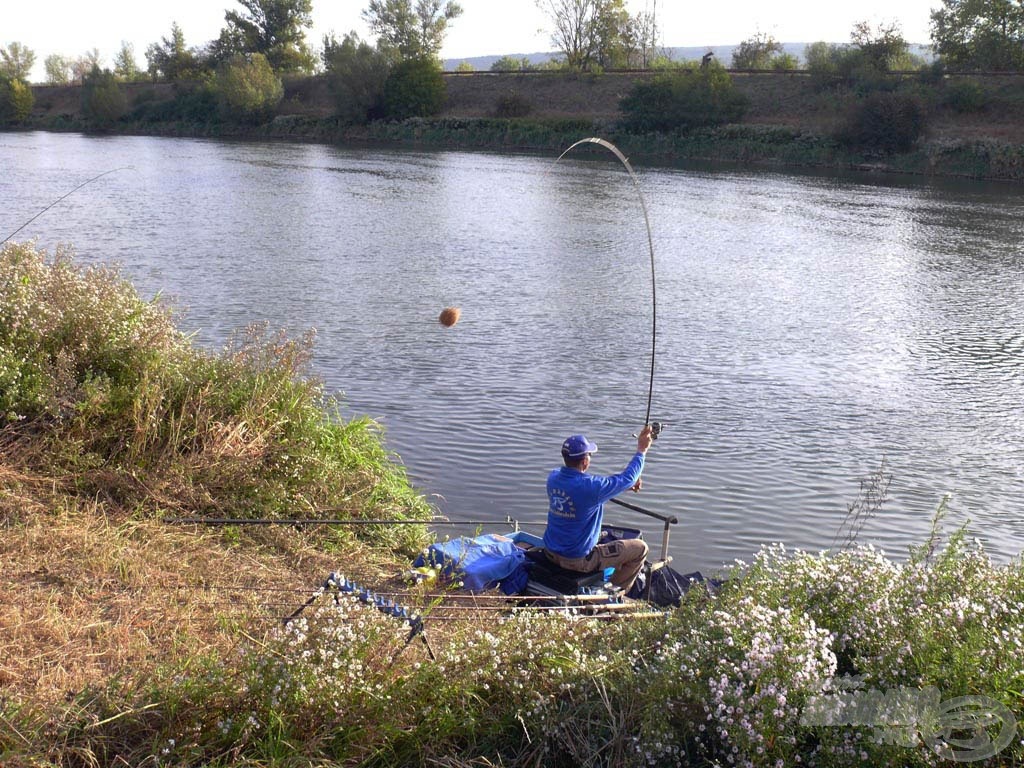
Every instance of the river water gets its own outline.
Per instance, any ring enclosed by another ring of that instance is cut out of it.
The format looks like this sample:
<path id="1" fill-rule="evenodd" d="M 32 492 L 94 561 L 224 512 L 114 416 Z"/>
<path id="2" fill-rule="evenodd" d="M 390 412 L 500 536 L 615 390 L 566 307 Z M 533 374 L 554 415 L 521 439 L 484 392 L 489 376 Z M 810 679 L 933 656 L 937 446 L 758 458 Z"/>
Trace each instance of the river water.
<path id="1" fill-rule="evenodd" d="M 118 263 L 146 298 L 160 294 L 181 310 L 180 324 L 203 344 L 218 348 L 234 331 L 261 320 L 294 334 L 316 328 L 315 370 L 349 415 L 368 414 L 377 420 L 418 487 L 451 519 L 516 520 L 538 530 L 545 516 L 544 480 L 566 435 L 583 431 L 599 444 L 594 470 L 617 472 L 629 459 L 646 412 L 651 356 L 652 292 L 647 236 L 636 186 L 611 154 L 593 159 L 455 152 L 429 152 L 142 137 L 91 138 L 73 134 L 0 133 L 0 238 L 78 185 L 103 171 L 119 168 L 58 203 L 16 236 L 49 249 L 71 243 L 81 263 Z M 713 570 L 772 541 L 812 551 L 832 546 L 864 479 L 883 467 L 892 478 L 886 503 L 865 521 L 858 538 L 898 557 L 927 537 L 934 512 L 948 493 L 947 532 L 965 523 L 999 560 L 1016 557 L 1024 544 L 1024 292 L 1024 197 L 1018 187 L 866 176 L 800 175 L 744 170 L 637 167 L 638 181 L 650 214 L 657 272 L 657 332 L 651 417 L 667 426 L 649 455 L 644 492 L 627 500 L 679 517 L 670 549 L 677 568 Z M 617 522 L 643 528 L 652 545 L 661 542 L 658 523 L 610 507 Z M 461 322 L 445 330 L 436 317 L 449 304 L 462 307 Z"/>

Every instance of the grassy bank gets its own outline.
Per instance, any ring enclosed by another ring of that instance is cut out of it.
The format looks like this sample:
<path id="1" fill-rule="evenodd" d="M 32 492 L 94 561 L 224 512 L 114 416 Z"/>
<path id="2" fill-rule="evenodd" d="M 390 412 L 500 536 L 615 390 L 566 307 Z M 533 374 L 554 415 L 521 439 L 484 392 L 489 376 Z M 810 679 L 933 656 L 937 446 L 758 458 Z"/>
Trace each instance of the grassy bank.
<path id="1" fill-rule="evenodd" d="M 140 516 L 177 512 L 232 517 L 406 517 L 427 516 L 428 506 L 408 488 L 402 470 L 390 462 L 370 421 L 341 422 L 336 405 L 307 368 L 313 336 L 297 342 L 256 327 L 241 332 L 217 354 L 197 348 L 175 327 L 171 311 L 157 302 L 146 302 L 111 268 L 78 269 L 65 252 L 48 261 L 30 246 L 7 245 L 0 261 L 0 296 L 4 321 L 0 326 L 0 408 L 4 433 L 0 456 L 19 471 L 47 479 L 56 492 L 99 499 Z M 4 513 L 17 517 L 13 504 Z"/>
<path id="2" fill-rule="evenodd" d="M 363 539 L 309 528 L 216 529 L 165 525 L 162 518 L 181 514 L 299 516 L 422 518 L 430 512 L 387 454 L 370 422 L 344 423 L 305 366 L 308 345 L 255 332 L 214 354 L 191 346 L 161 304 L 142 300 L 112 269 L 80 269 L 64 254 L 50 259 L 26 245 L 0 250 L 0 529 L 0 652 L 0 762 L 5 766 L 310 766 L 314 765 L 573 766 L 719 765 L 930 766 L 967 758 L 982 766 L 1024 764 L 1024 732 L 1006 727 L 1024 713 L 1024 566 L 994 563 L 961 533 L 934 536 L 897 560 L 864 546 L 815 555 L 768 546 L 736 570 L 717 596 L 694 588 L 678 610 L 612 623 L 557 613 L 490 611 L 485 600 L 456 610 L 424 602 L 425 632 L 413 637 L 407 624 L 355 599 L 317 597 L 294 622 L 281 623 L 334 569 L 373 585 L 396 585 L 425 532 L 416 526 L 372 528 Z M 942 708 L 957 697 L 972 697 L 988 716 L 972 722 Z"/>

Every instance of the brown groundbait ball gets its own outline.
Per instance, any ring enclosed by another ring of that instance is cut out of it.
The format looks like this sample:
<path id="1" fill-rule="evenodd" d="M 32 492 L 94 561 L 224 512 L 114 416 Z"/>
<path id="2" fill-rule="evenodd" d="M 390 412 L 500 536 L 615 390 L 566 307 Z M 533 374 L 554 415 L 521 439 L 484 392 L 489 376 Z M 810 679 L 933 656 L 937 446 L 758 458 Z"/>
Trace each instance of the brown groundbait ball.
<path id="1" fill-rule="evenodd" d="M 446 327 L 450 327 L 456 324 L 460 318 L 461 312 L 459 308 L 455 307 L 447 307 L 440 312 L 439 322 Z"/>

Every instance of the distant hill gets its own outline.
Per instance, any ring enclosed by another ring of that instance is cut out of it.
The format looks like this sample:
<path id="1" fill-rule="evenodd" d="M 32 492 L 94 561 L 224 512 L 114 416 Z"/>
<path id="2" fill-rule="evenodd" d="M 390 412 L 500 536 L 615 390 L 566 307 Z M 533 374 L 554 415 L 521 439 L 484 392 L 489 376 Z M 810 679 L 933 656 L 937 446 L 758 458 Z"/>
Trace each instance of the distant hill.
<path id="1" fill-rule="evenodd" d="M 526 58 L 533 64 L 540 65 L 560 56 L 555 52 L 534 52 L 472 57 L 461 59 L 455 58 L 443 60 L 443 66 L 446 71 L 455 70 L 462 62 L 468 62 L 476 71 L 488 71 L 494 62 L 506 55 L 516 59 Z M 726 45 L 712 45 L 701 47 L 672 47 L 663 49 L 672 61 L 700 60 L 708 51 L 713 52 L 717 60 L 727 68 L 731 63 L 733 50 L 740 44 L 730 44 Z M 802 61 L 805 48 L 809 43 L 799 42 L 795 43 L 782 43 L 784 51 Z M 910 53 L 930 61 L 932 54 L 930 46 L 910 44 Z"/>

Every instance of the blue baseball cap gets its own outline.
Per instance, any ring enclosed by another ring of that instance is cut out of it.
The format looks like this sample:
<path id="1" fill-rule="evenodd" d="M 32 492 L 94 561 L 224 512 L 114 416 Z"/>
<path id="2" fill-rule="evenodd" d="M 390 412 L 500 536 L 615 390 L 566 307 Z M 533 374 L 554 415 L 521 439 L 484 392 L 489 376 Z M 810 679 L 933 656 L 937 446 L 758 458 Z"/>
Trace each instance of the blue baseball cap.
<path id="1" fill-rule="evenodd" d="M 564 457 L 573 458 L 578 458 L 590 453 L 594 453 L 598 450 L 597 445 L 588 440 L 585 436 L 581 434 L 569 436 L 562 444 L 561 452 Z"/>

